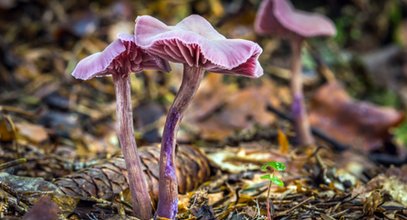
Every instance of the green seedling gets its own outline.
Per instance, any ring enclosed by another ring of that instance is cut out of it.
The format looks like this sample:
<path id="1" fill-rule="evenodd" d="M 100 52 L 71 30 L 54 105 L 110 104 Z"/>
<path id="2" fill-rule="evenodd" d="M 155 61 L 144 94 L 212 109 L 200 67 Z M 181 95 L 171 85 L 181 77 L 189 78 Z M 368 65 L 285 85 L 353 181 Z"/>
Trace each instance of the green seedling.
<path id="1" fill-rule="evenodd" d="M 267 208 L 267 220 L 271 220 L 270 203 L 270 192 L 272 184 L 274 184 L 280 187 L 284 187 L 284 183 L 279 177 L 275 175 L 276 171 L 281 172 L 286 170 L 286 168 L 285 164 L 280 162 L 273 161 L 265 164 L 261 167 L 262 172 L 266 172 L 268 173 L 263 175 L 259 178 L 268 180 L 269 182 L 267 194 L 267 204 L 266 202 Z"/>

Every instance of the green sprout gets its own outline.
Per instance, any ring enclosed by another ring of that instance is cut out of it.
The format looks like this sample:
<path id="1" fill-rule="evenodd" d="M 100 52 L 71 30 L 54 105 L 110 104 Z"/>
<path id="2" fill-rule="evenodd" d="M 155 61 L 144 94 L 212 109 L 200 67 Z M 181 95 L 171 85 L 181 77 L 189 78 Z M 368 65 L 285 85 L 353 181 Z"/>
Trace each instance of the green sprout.
<path id="1" fill-rule="evenodd" d="M 267 219 L 269 220 L 273 219 L 271 218 L 270 207 L 270 198 L 269 200 L 270 195 L 271 185 L 274 184 L 280 187 L 284 187 L 284 183 L 279 177 L 275 175 L 275 171 L 282 172 L 286 170 L 286 166 L 284 163 L 280 162 L 272 161 L 273 162 L 268 162 L 261 167 L 262 172 L 268 172 L 268 173 L 263 175 L 259 178 L 264 179 L 265 179 L 269 181 L 267 196 L 267 204 L 266 202 L 267 208 Z"/>
<path id="2" fill-rule="evenodd" d="M 273 161 L 265 164 L 261 167 L 261 170 L 265 172 L 270 171 L 270 173 L 263 175 L 259 178 L 264 179 L 266 179 L 278 186 L 282 187 L 284 186 L 284 182 L 278 177 L 274 175 L 274 171 L 278 171 L 281 172 L 286 170 L 286 168 L 285 164 L 280 162 Z"/>

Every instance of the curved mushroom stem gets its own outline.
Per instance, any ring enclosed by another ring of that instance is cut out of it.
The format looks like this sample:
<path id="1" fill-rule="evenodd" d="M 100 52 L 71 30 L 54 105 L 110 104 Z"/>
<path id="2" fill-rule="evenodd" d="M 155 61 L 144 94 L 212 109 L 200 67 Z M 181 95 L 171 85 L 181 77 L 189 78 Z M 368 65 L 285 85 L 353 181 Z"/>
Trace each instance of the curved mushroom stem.
<path id="1" fill-rule="evenodd" d="M 130 74 L 112 74 L 114 82 L 117 100 L 116 107 L 116 111 L 118 123 L 118 135 L 123 155 L 125 159 L 128 176 L 129 187 L 131 194 L 133 205 L 133 209 L 135 216 L 143 220 L 151 219 L 152 215 L 152 207 L 146 179 L 142 170 L 140 158 L 137 150 L 137 146 L 134 138 L 133 117 L 132 112 L 131 101 Z"/>
<path id="2" fill-rule="evenodd" d="M 185 64 L 184 65 L 184 71 L 181 86 L 171 107 L 168 112 L 164 128 L 161 146 L 160 161 L 159 195 L 157 214 L 157 218 L 162 218 L 175 219 L 178 209 L 178 186 L 174 163 L 175 157 L 176 136 L 179 123 L 182 119 L 184 113 L 197 90 L 204 74 L 204 69 L 200 67 L 191 67 Z"/>
<path id="3" fill-rule="evenodd" d="M 300 145 L 310 145 L 314 143 L 313 138 L 311 134 L 310 127 L 307 115 L 306 108 L 304 101 L 303 90 L 303 86 L 301 72 L 302 63 L 301 62 L 301 51 L 302 47 L 303 39 L 294 39 L 291 41 L 292 53 L 293 53 L 292 58 L 292 72 L 291 87 L 293 99 L 292 108 L 292 115 L 294 119 L 294 124 L 298 139 Z"/>

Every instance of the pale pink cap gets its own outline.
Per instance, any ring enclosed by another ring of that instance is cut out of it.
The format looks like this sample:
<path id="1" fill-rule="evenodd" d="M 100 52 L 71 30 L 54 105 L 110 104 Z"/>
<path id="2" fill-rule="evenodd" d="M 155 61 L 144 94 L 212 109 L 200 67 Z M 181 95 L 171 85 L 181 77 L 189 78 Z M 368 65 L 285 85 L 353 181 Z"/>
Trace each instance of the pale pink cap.
<path id="1" fill-rule="evenodd" d="M 263 0 L 258 11 L 255 22 L 255 32 L 261 35 L 273 35 L 284 38 L 296 37 L 307 38 L 322 36 L 332 36 L 336 35 L 336 28 L 330 19 L 324 16 L 314 13 L 312 13 L 296 10 L 288 0 Z"/>
<path id="2" fill-rule="evenodd" d="M 78 79 L 87 80 L 99 76 L 103 76 L 113 74 L 126 74 L 130 72 L 139 72 L 145 69 L 154 69 L 166 72 L 171 71 L 168 62 L 158 57 L 151 55 L 136 45 L 134 38 L 134 35 L 124 34 L 119 34 L 118 39 L 114 41 L 102 51 L 91 55 L 81 60 L 74 69 L 72 73 L 73 76 Z"/>
<path id="3" fill-rule="evenodd" d="M 240 39 L 227 39 L 222 35 L 216 31 L 208 21 L 199 15 L 191 15 L 174 26 L 168 26 L 154 17 L 148 16 L 139 16 L 136 20 L 135 29 L 136 43 L 142 48 L 146 50 L 150 53 L 169 61 L 186 64 L 190 66 L 202 67 L 208 71 L 236 75 L 234 74 L 250 77 L 258 77 L 263 74 L 263 70 L 258 61 L 258 58 L 262 51 L 261 47 L 257 44 L 251 41 Z"/>

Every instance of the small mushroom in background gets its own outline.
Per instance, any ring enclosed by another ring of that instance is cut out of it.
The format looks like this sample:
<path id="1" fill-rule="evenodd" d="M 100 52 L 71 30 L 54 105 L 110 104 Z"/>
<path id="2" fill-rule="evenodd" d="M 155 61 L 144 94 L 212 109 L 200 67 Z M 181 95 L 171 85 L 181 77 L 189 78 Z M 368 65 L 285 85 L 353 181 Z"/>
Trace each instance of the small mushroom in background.
<path id="1" fill-rule="evenodd" d="M 131 192 L 133 203 L 133 210 L 136 216 L 141 219 L 150 219 L 152 216 L 152 207 L 147 185 L 143 170 L 141 168 L 140 160 L 134 136 L 133 120 L 131 102 L 130 72 L 139 72 L 146 68 L 154 69 L 167 72 L 169 71 L 169 64 L 165 61 L 149 54 L 136 45 L 133 35 L 123 34 L 119 34 L 118 39 L 114 41 L 102 52 L 96 53 L 85 58 L 78 63 L 72 74 L 75 78 L 85 80 L 100 76 L 112 75 L 114 83 L 116 95 L 116 111 L 118 123 L 118 134 L 120 143 L 125 160 L 128 172 L 129 186 Z"/>
<path id="2" fill-rule="evenodd" d="M 183 64 L 184 68 L 183 73 L 182 84 L 168 113 L 164 128 L 161 147 L 160 162 L 159 198 L 156 217 L 161 218 L 172 219 L 176 218 L 178 201 L 177 178 L 174 165 L 176 138 L 177 129 L 185 111 L 198 88 L 205 71 L 250 77 L 254 78 L 259 77 L 263 74 L 263 70 L 258 61 L 258 58 L 262 51 L 259 45 L 250 41 L 239 39 L 227 39 L 216 31 L 209 22 L 202 17 L 197 15 L 191 15 L 174 26 L 168 26 L 160 21 L 150 16 L 139 16 L 136 20 L 135 28 L 136 42 L 142 48 L 146 50 L 150 53 L 169 61 Z"/>
<path id="3" fill-rule="evenodd" d="M 294 9 L 290 2 L 287 0 L 264 0 L 261 4 L 256 17 L 255 24 L 255 30 L 258 35 L 270 35 L 290 40 L 292 51 L 292 70 L 291 87 L 293 99 L 292 108 L 292 113 L 295 123 L 295 129 L 297 133 L 297 137 L 300 145 L 310 145 L 314 143 L 311 133 L 306 111 L 303 94 L 301 71 L 301 51 L 304 40 L 308 38 L 323 36 L 332 36 L 336 34 L 336 30 L 332 22 L 327 18 L 323 16 Z"/>

